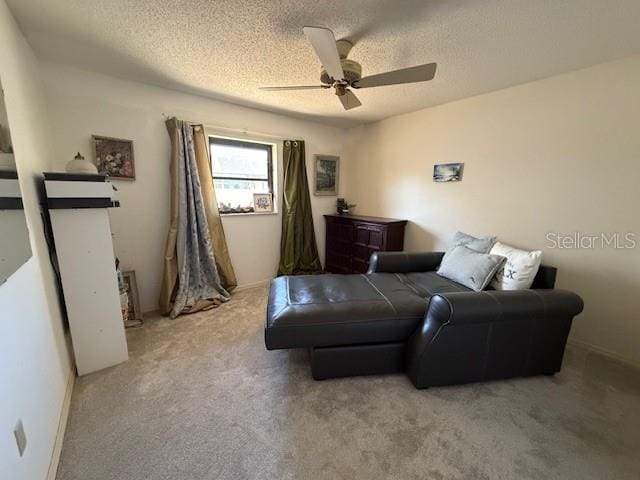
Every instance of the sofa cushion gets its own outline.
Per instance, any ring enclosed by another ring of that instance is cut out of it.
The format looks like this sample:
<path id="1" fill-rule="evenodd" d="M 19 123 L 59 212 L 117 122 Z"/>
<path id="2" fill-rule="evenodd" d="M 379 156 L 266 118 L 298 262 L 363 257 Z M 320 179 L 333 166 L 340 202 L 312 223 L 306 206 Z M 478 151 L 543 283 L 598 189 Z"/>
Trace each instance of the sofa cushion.
<path id="1" fill-rule="evenodd" d="M 287 276 L 274 279 L 270 287 L 265 334 L 267 349 L 310 347 L 404 341 L 413 333 L 423 319 L 429 299 L 434 293 L 469 290 L 440 276 L 433 272 L 407 274 L 379 273 L 363 275 L 333 275 Z"/>
<path id="2" fill-rule="evenodd" d="M 422 296 L 428 299 L 435 294 L 456 292 L 463 291 L 470 291 L 471 289 L 441 276 L 432 270 L 428 272 L 419 272 L 409 273 L 402 276 L 408 287 L 414 289 L 418 295 Z"/>

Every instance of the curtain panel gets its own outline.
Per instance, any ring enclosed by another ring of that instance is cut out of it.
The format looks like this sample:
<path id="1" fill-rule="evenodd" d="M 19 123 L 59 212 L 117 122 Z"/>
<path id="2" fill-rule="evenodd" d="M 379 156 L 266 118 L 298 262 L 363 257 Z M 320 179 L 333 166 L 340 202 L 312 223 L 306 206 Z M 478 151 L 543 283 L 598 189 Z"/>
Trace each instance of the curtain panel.
<path id="1" fill-rule="evenodd" d="M 159 302 L 161 313 L 174 318 L 182 313 L 189 313 L 213 307 L 230 299 L 229 291 L 237 285 L 235 274 L 230 260 L 223 228 L 217 206 L 211 173 L 207 141 L 203 126 L 195 126 L 171 117 L 166 123 L 171 143 L 171 199 L 170 224 L 165 247 L 164 269 Z"/>
<path id="2" fill-rule="evenodd" d="M 305 161 L 305 145 L 303 140 L 285 140 L 283 147 L 284 174 L 282 208 L 282 220 L 281 253 L 278 271 L 278 275 L 298 275 L 322 273 L 322 268 L 318 254 L 313 222 L 311 205 Z"/>

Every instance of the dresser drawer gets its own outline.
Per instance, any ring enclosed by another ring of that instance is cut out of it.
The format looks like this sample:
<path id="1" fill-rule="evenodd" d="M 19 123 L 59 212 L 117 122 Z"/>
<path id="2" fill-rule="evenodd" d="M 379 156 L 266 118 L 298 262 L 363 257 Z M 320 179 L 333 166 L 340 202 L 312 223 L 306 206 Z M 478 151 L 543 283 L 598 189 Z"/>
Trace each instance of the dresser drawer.
<path id="1" fill-rule="evenodd" d="M 332 273 L 338 273 L 343 274 L 352 273 L 353 269 L 352 264 L 352 257 L 349 255 L 345 255 L 330 251 L 327 251 L 325 258 L 325 271 Z"/>
<path id="2" fill-rule="evenodd" d="M 353 254 L 354 248 L 354 243 L 331 237 L 327 236 L 326 242 L 326 246 L 327 252 L 332 252 L 342 254 L 349 255 Z"/>
<path id="3" fill-rule="evenodd" d="M 377 249 L 384 250 L 385 228 L 383 227 L 367 224 L 359 224 L 355 224 L 355 244 L 360 245 L 365 245 L 373 247 Z"/>
<path id="4" fill-rule="evenodd" d="M 326 225 L 326 245 L 325 270 L 332 273 L 365 273 L 368 269 L 371 254 L 380 251 L 397 251 L 403 249 L 404 230 L 407 221 L 372 217 L 345 216 L 333 215 L 325 215 Z"/>
<path id="5" fill-rule="evenodd" d="M 327 224 L 327 237 L 336 240 L 343 241 L 351 243 L 354 239 L 354 225 L 349 223 L 343 223 L 331 222 Z"/>

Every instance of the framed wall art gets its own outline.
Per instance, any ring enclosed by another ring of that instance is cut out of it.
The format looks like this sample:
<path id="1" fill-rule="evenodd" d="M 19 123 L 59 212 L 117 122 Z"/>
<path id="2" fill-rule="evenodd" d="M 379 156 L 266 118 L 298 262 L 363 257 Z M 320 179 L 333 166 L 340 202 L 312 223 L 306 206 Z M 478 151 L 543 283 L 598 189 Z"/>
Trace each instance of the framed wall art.
<path id="1" fill-rule="evenodd" d="M 434 165 L 433 176 L 433 182 L 454 182 L 461 181 L 464 163 L 448 163 L 446 164 L 438 164 Z"/>
<path id="2" fill-rule="evenodd" d="M 314 174 L 315 183 L 314 194 L 317 195 L 333 196 L 338 195 L 339 179 L 339 164 L 340 158 L 336 156 L 322 155 L 315 155 Z"/>
<path id="3" fill-rule="evenodd" d="M 131 140 L 120 139 L 93 135 L 92 139 L 94 150 L 94 162 L 100 174 L 106 174 L 112 179 L 135 180 L 135 170 L 133 144 Z"/>
<path id="4" fill-rule="evenodd" d="M 130 321 L 142 321 L 143 317 L 140 304 L 138 289 L 135 271 L 131 270 L 122 272 L 124 287 L 124 291 L 126 292 L 128 299 L 128 317 Z"/>

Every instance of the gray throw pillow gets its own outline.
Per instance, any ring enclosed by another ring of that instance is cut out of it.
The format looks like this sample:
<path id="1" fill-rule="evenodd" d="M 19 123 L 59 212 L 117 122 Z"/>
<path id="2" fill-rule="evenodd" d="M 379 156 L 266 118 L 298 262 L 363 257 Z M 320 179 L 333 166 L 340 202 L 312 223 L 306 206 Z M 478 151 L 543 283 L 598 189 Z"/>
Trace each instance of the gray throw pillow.
<path id="1" fill-rule="evenodd" d="M 476 291 L 482 291 L 488 284 L 505 261 L 505 257 L 498 255 L 494 255 L 477 252 L 463 245 L 454 248 L 444 257 L 440 266 L 437 272 L 440 276 L 454 281 Z"/>
<path id="2" fill-rule="evenodd" d="M 497 237 L 482 237 L 478 238 L 460 231 L 458 231 L 454 236 L 449 247 L 445 252 L 442 263 L 447 257 L 456 247 L 464 245 L 471 249 L 480 253 L 489 253 L 493 245 L 495 244 Z"/>
<path id="3" fill-rule="evenodd" d="M 471 249 L 480 253 L 489 253 L 496 241 L 497 237 L 494 236 L 490 237 L 482 237 L 478 238 L 463 232 L 457 231 L 453 238 L 450 250 L 458 246 L 463 245 Z"/>

